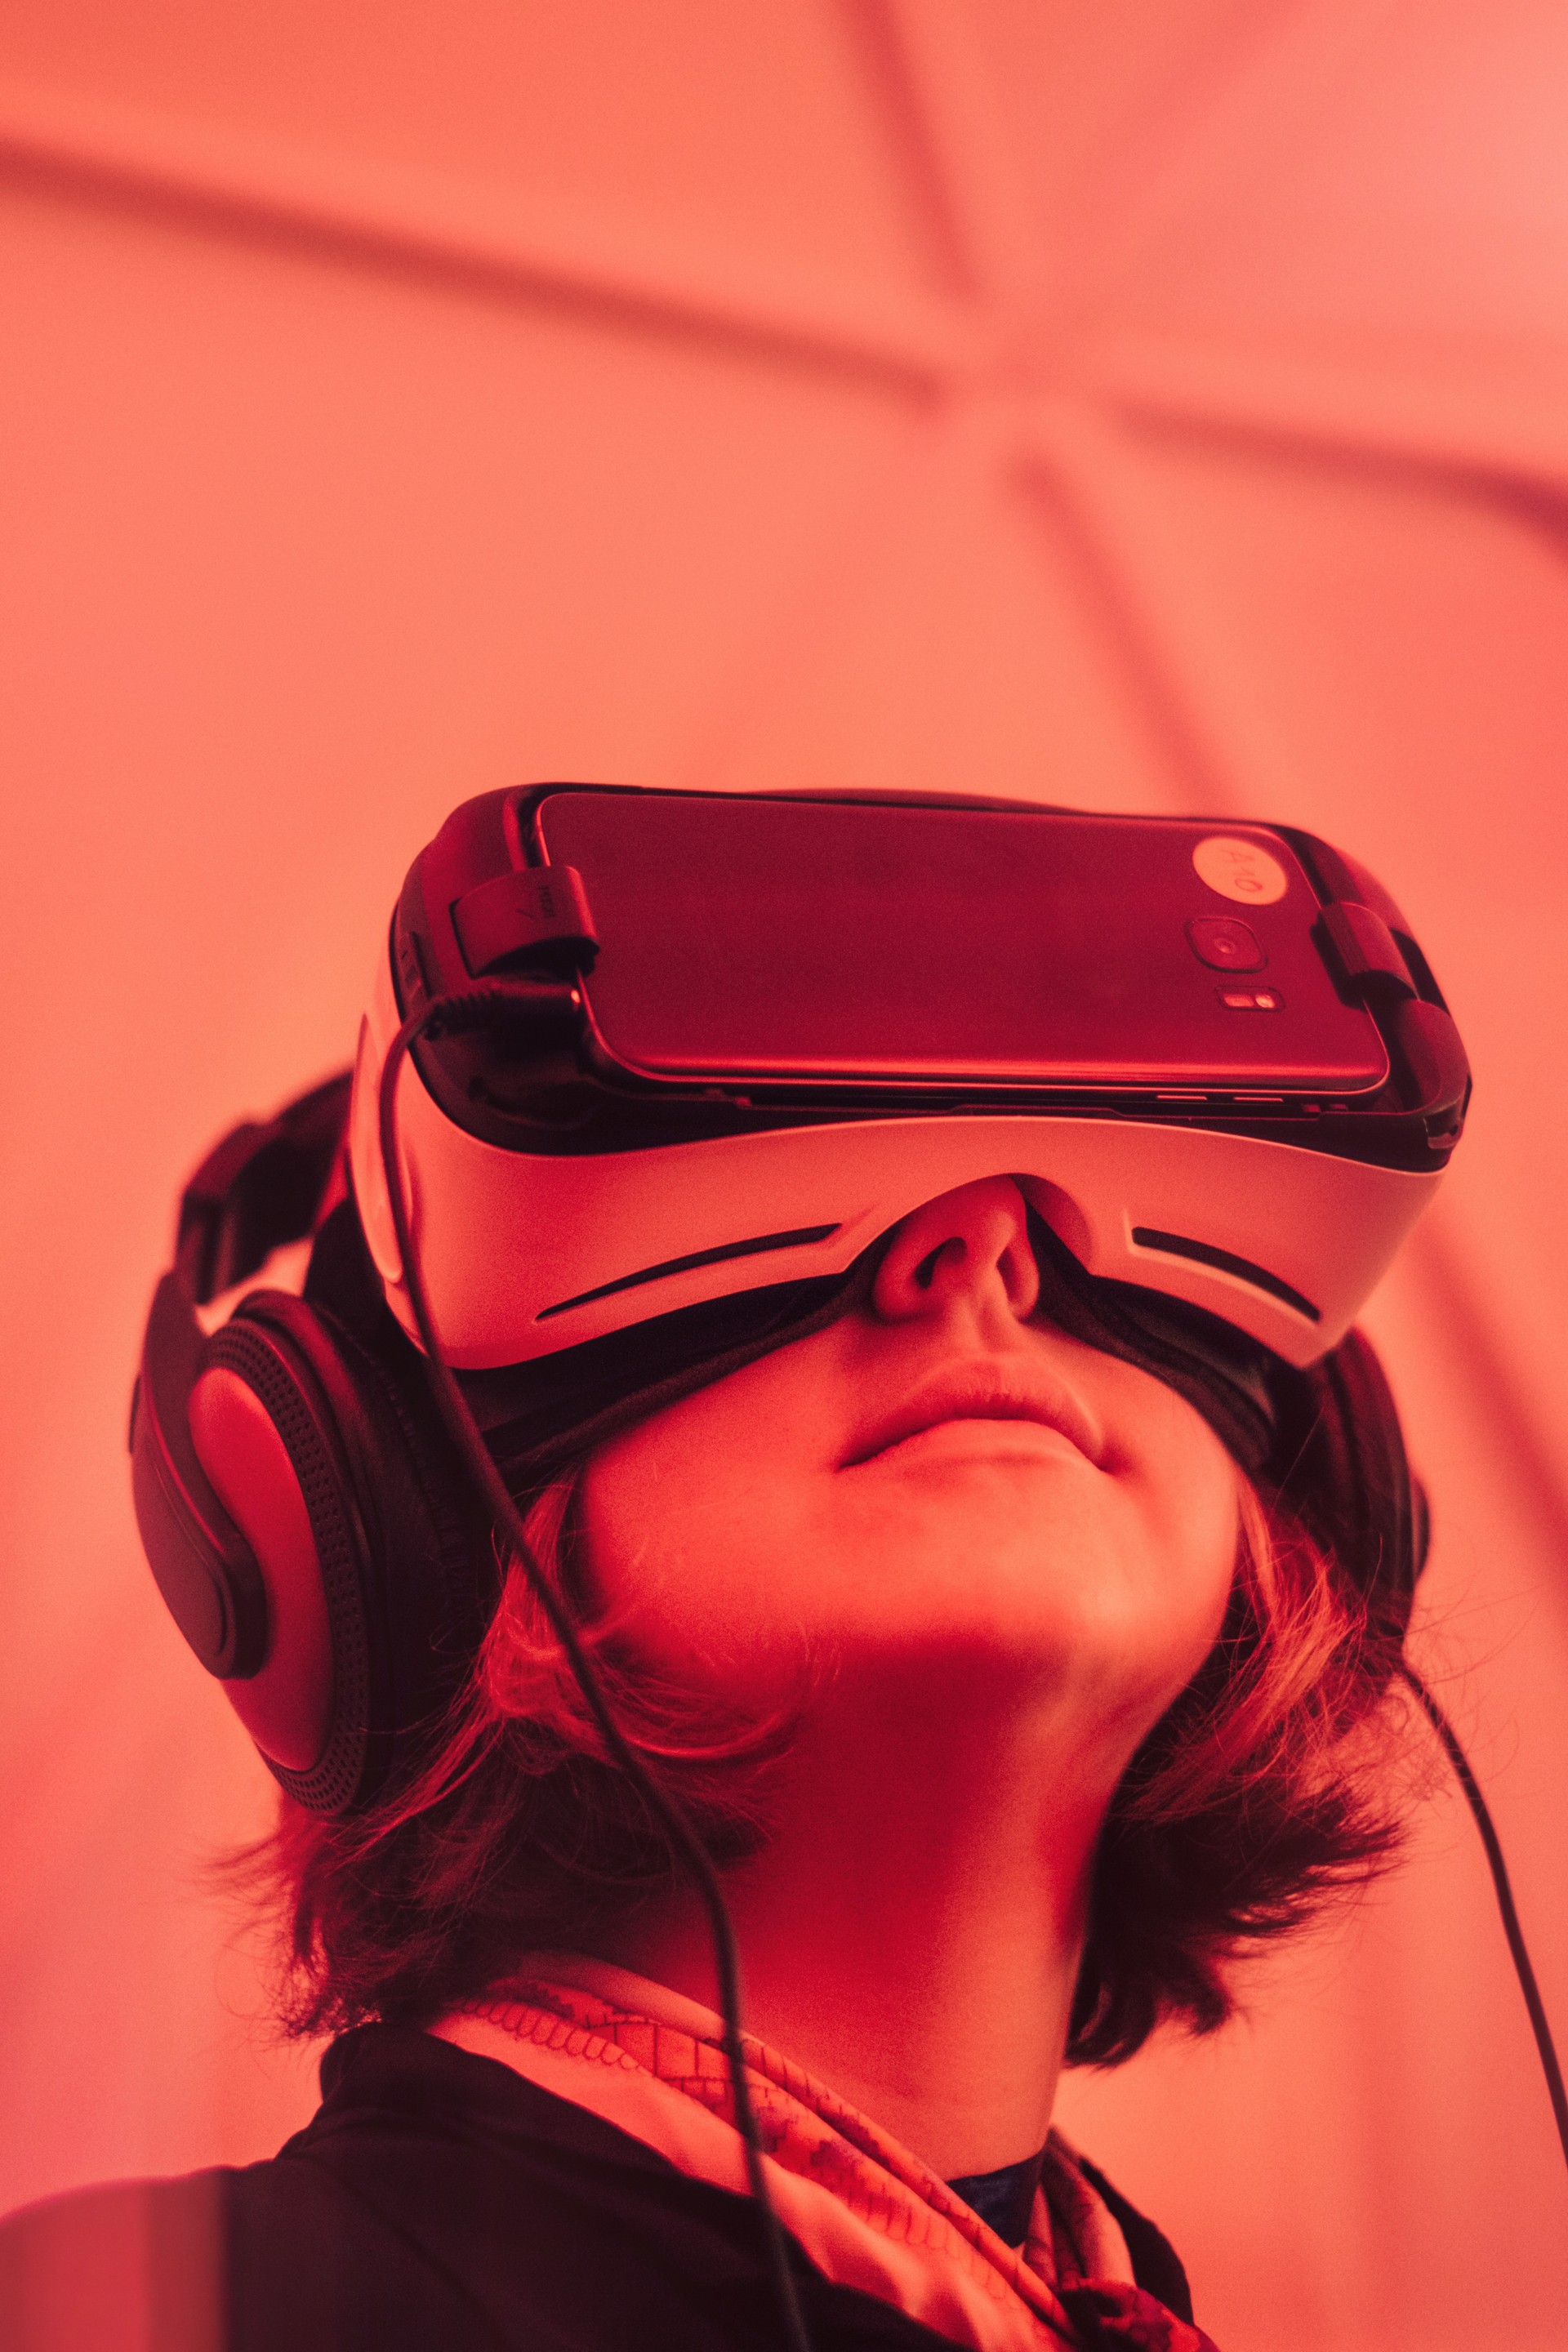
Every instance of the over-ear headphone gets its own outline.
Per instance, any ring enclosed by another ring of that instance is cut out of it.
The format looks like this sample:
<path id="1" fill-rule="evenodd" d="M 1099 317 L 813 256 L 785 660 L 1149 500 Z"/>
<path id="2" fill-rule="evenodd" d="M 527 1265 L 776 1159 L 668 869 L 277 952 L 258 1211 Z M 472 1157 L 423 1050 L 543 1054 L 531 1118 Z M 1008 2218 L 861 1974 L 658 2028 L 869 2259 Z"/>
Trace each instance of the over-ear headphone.
<path id="1" fill-rule="evenodd" d="M 352 1081 L 345 1072 L 285 1108 L 273 1121 L 238 1127 L 208 1155 L 182 1195 L 174 1264 L 154 1292 L 131 1416 L 133 1494 L 141 1535 L 158 1586 L 187 1643 L 226 1691 L 273 1775 L 300 1805 L 331 1815 L 362 1808 L 417 1753 L 420 1727 L 435 1724 L 473 1663 L 500 1586 L 489 1511 L 434 1404 L 423 1360 L 401 1334 L 370 1262 L 342 1163 Z M 1373 1628 L 1401 1642 L 1428 1542 L 1425 1494 L 1412 1477 L 1392 1396 L 1372 1346 L 1354 1329 L 1307 1372 L 1290 1372 L 1279 1397 L 1279 1451 L 1270 1484 L 1364 1591 Z M 1478 1824 L 1566 2158 L 1568 2098 L 1486 1802 L 1449 1724 L 1414 1668 L 1398 1666 L 1445 1746 Z M 304 1295 L 252 1290 L 209 1338 L 195 1310 L 258 1271 L 276 1249 L 314 1234 Z M 694 1864 L 711 1895 L 732 2064 L 741 2068 L 733 1943 L 717 1880 L 700 1851 Z M 767 2208 L 753 2119 L 742 2114 L 753 2194 Z"/>
<path id="2" fill-rule="evenodd" d="M 135 1512 L 154 1578 L 186 1642 L 225 1688 L 272 1773 L 300 1804 L 331 1814 L 360 1808 L 383 1789 L 421 1724 L 436 1719 L 474 1659 L 500 1586 L 488 1513 L 429 1397 L 424 1364 L 388 1310 L 342 1174 L 351 1080 L 344 1073 L 291 1104 L 269 1122 L 240 1126 L 211 1151 L 182 1194 L 174 1263 L 154 1293 L 132 1406 L 131 1442 Z M 1426 1548 L 1425 1515 L 1385 1381 L 1371 1346 L 1354 1331 L 1308 1373 L 1289 1373 L 1279 1492 L 1366 1589 L 1380 1623 L 1402 1633 Z M 316 1234 L 304 1296 L 254 1289 L 209 1338 L 195 1310 L 257 1272 L 276 1249 Z"/>
<path id="3" fill-rule="evenodd" d="M 130 1437 L 136 1516 L 154 1578 L 186 1642 L 226 1690 L 275 1777 L 301 1805 L 332 1814 L 363 1805 L 384 1786 L 400 1742 L 439 1714 L 474 1657 L 497 1584 L 487 1517 L 467 1502 L 468 1485 L 424 1390 L 421 1361 L 405 1342 L 378 1349 L 319 1293 L 327 1286 L 338 1301 L 349 1285 L 321 1281 L 334 1255 L 353 1257 L 358 1222 L 348 1199 L 321 1225 L 304 1296 L 253 1290 L 210 1338 L 195 1309 L 257 1272 L 274 1250 L 310 1234 L 339 1176 L 351 1082 L 344 1073 L 292 1104 L 272 1121 L 237 1128 L 204 1161 L 182 1195 L 174 1264 L 153 1296 L 133 1400 Z"/>

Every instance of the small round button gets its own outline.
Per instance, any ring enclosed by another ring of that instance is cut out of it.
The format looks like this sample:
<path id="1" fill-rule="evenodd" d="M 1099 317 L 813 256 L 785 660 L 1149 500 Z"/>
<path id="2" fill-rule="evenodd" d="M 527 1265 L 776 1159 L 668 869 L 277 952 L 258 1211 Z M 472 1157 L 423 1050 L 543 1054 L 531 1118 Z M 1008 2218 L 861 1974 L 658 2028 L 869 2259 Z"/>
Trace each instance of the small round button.
<path id="1" fill-rule="evenodd" d="M 1215 893 L 1232 900 L 1257 905 L 1273 904 L 1286 895 L 1289 880 L 1284 866 L 1258 842 L 1240 837 L 1210 835 L 1199 842 L 1193 850 L 1192 862 L 1200 879 Z"/>
<path id="2" fill-rule="evenodd" d="M 1190 945 L 1197 959 L 1211 969 L 1237 971 L 1256 971 L 1263 968 L 1268 960 L 1253 932 L 1246 924 L 1237 919 L 1206 918 L 1191 919 L 1185 927 Z"/>

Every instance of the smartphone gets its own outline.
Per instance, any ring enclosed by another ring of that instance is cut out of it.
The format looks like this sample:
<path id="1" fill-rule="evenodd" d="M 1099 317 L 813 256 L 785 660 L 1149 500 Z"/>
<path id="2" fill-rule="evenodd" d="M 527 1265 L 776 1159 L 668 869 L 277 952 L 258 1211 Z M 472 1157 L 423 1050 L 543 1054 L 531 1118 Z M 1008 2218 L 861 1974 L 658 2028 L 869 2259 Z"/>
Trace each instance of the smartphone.
<path id="1" fill-rule="evenodd" d="M 1388 1082 L 1390 1059 L 1376 1021 L 1337 975 L 1323 940 L 1318 896 L 1290 841 L 1270 826 L 1010 808 L 569 788 L 537 791 L 526 811 L 529 861 L 576 869 L 590 908 L 599 950 L 581 983 L 595 1066 L 610 1083 L 752 1091 L 841 1089 L 1012 1097 L 1069 1092 L 1259 1103 L 1371 1097 Z"/>

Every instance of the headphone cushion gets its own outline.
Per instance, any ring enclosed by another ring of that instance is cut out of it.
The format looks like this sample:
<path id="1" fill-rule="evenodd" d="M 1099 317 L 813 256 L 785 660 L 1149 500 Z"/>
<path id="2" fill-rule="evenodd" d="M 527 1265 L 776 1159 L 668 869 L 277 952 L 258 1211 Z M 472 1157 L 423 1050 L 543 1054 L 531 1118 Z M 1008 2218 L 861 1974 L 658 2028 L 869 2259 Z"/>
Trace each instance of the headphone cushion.
<path id="1" fill-rule="evenodd" d="M 419 1725 L 439 1712 L 479 1640 L 475 1532 L 464 1522 L 439 1441 L 416 1395 L 318 1307 L 284 1293 L 253 1292 L 205 1346 L 192 1394 L 192 1432 L 212 1482 L 257 1554 L 268 1588 L 270 1638 L 259 1675 L 226 1687 L 275 1776 L 298 1802 L 331 1814 L 363 1805 L 385 1782 Z"/>
<path id="2" fill-rule="evenodd" d="M 264 1584 L 265 1654 L 258 1672 L 225 1680 L 226 1694 L 269 1764 L 306 1775 L 320 1762 L 330 1739 L 334 1697 L 342 1693 L 346 1715 L 364 1715 L 363 1695 L 356 1709 L 347 1687 L 355 1663 L 363 1683 L 363 1639 L 357 1617 L 334 1638 L 327 1583 L 338 1588 L 340 1614 L 350 1585 L 345 1545 L 331 1542 L 330 1508 L 311 1510 L 305 1496 L 322 1469 L 320 1448 L 308 1441 L 287 1447 L 272 1413 L 281 1379 L 272 1365 L 253 1366 L 250 1349 L 232 1347 L 205 1365 L 189 1393 L 187 1417 L 194 1449 L 219 1499 L 247 1543 Z M 257 1377 L 257 1386 L 232 1360 L 236 1355 Z"/>

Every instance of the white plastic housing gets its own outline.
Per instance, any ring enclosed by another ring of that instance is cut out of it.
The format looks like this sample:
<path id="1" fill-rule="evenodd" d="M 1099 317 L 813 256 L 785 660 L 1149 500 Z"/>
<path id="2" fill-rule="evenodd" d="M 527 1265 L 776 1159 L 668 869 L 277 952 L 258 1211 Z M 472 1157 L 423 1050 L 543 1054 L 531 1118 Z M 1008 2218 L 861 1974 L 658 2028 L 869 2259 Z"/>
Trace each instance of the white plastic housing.
<path id="1" fill-rule="evenodd" d="M 462 1131 L 437 1106 L 409 1058 L 397 1083 L 397 1127 L 403 1184 L 428 1305 L 445 1358 L 460 1370 L 492 1368 L 531 1360 L 687 1306 L 771 1284 L 842 1272 L 868 1244 L 921 1204 L 958 1185 L 994 1174 L 1015 1177 L 1051 1227 L 1089 1270 L 1204 1307 L 1302 1367 L 1342 1339 L 1434 1192 L 1441 1174 L 1390 1170 L 1268 1139 L 1105 1118 L 1010 1114 L 889 1118 L 777 1130 L 603 1155 L 537 1156 L 503 1150 Z M 416 1337 L 390 1213 L 378 1135 L 379 1073 L 398 1022 L 389 964 L 384 958 L 360 1043 L 351 1124 L 353 1181 L 373 1256 L 403 1328 Z M 827 1238 L 664 1275 L 553 1314 L 548 1310 L 658 1265 L 773 1233 L 830 1225 Z M 1238 1275 L 1134 1242 L 1136 1227 L 1181 1236 L 1261 1268 L 1319 1308 L 1316 1319 Z"/>

